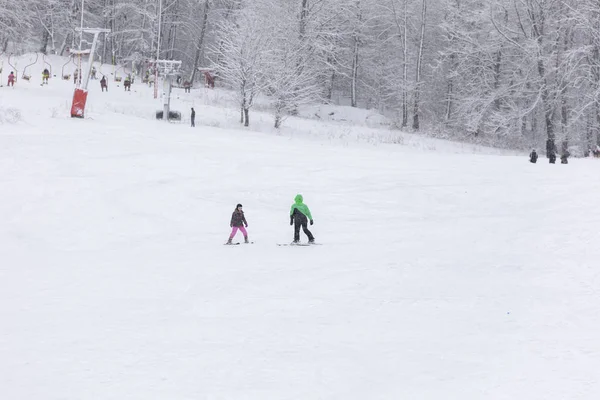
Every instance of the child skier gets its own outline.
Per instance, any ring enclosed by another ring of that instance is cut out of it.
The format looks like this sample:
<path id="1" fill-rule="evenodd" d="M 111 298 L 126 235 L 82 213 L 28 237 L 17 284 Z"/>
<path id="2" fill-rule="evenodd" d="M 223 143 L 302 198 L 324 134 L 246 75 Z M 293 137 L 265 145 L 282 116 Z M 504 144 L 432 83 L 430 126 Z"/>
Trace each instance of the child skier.
<path id="1" fill-rule="evenodd" d="M 8 86 L 12 86 L 14 87 L 15 80 L 15 76 L 12 70 L 8 77 Z"/>
<path id="2" fill-rule="evenodd" d="M 47 68 L 43 70 L 42 75 L 42 84 L 48 84 L 49 79 L 50 75 L 50 73 L 48 69 Z"/>
<path id="3" fill-rule="evenodd" d="M 237 233 L 238 229 L 241 231 L 244 236 L 245 243 L 249 243 L 248 234 L 245 228 L 247 228 L 248 224 L 245 218 L 244 213 L 242 209 L 242 204 L 237 204 L 236 208 L 232 214 L 230 225 L 232 231 L 226 244 L 232 244 L 233 239 Z"/>
<path id="4" fill-rule="evenodd" d="M 293 243 L 299 243 L 300 237 L 300 230 L 301 226 L 308 238 L 310 243 L 314 243 L 314 237 L 307 227 L 308 221 L 310 221 L 310 225 L 313 225 L 313 219 L 310 211 L 307 205 L 303 204 L 303 196 L 299 193 L 295 198 L 295 203 L 291 206 L 290 215 L 290 225 L 294 225 L 294 238 Z"/>

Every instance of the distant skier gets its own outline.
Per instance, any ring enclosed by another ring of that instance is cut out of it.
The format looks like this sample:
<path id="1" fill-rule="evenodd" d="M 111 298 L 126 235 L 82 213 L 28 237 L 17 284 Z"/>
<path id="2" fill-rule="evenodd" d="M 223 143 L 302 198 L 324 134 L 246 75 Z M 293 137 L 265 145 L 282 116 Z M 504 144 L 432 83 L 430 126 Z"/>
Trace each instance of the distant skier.
<path id="1" fill-rule="evenodd" d="M 76 84 L 78 82 L 79 78 L 79 69 L 76 69 L 74 72 L 74 83 Z"/>
<path id="2" fill-rule="evenodd" d="M 236 208 L 233 213 L 231 218 L 230 225 L 232 231 L 226 244 L 232 244 L 232 241 L 236 234 L 239 229 L 244 236 L 245 243 L 249 243 L 248 234 L 245 228 L 247 228 L 248 224 L 245 217 L 242 204 L 237 204 Z"/>
<path id="3" fill-rule="evenodd" d="M 191 111 L 191 127 L 195 127 L 195 116 L 196 114 L 194 109 L 192 106 Z"/>
<path id="4" fill-rule="evenodd" d="M 97 72 L 96 68 L 94 67 L 92 67 L 91 74 L 91 79 L 96 80 L 97 78 L 96 74 Z"/>
<path id="5" fill-rule="evenodd" d="M 303 204 L 303 196 L 299 193 L 295 198 L 295 203 L 291 206 L 290 215 L 290 225 L 294 225 L 294 238 L 293 243 L 299 243 L 300 239 L 300 230 L 301 226 L 303 230 L 306 235 L 307 235 L 309 243 L 314 243 L 314 237 L 307 227 L 309 220 L 311 225 L 313 225 L 313 219 L 310 211 L 307 205 Z"/>
<path id="6" fill-rule="evenodd" d="M 126 91 L 130 91 L 131 85 L 131 80 L 130 76 L 127 76 L 124 81 L 124 90 Z"/>
<path id="7" fill-rule="evenodd" d="M 42 75 L 43 80 L 43 84 L 48 84 L 49 80 L 50 74 L 49 70 L 47 68 L 43 70 Z"/>
<path id="8" fill-rule="evenodd" d="M 185 94 L 186 93 L 190 93 L 191 91 L 191 84 L 190 82 L 186 80 L 183 84 Z"/>
<path id="9" fill-rule="evenodd" d="M 530 162 L 532 163 L 536 163 L 538 158 L 538 155 L 535 149 L 534 148 L 530 154 Z"/>
<path id="10" fill-rule="evenodd" d="M 15 80 L 15 76 L 13 71 L 11 71 L 8 77 L 8 86 L 12 86 L 14 87 Z"/>
<path id="11" fill-rule="evenodd" d="M 103 93 L 106 88 L 106 91 L 108 91 L 107 81 L 105 76 L 104 75 L 100 81 L 100 85 Z"/>

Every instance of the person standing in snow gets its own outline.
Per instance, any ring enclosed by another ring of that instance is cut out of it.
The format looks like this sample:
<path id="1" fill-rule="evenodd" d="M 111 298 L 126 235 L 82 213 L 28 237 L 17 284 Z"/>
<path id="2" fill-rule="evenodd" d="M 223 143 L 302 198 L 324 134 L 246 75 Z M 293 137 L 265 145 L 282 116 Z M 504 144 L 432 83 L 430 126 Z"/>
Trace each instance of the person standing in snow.
<path id="1" fill-rule="evenodd" d="M 196 114 L 194 109 L 192 106 L 191 111 L 191 127 L 195 127 L 195 116 Z"/>
<path id="2" fill-rule="evenodd" d="M 538 158 L 538 155 L 535 149 L 534 148 L 530 154 L 530 162 L 532 163 L 536 163 Z"/>
<path id="3" fill-rule="evenodd" d="M 12 86 L 14 87 L 15 80 L 15 76 L 13 71 L 12 70 L 8 77 L 8 86 Z"/>
<path id="4" fill-rule="evenodd" d="M 101 88 L 103 93 L 104 91 L 105 88 L 107 92 L 108 90 L 106 77 L 104 75 L 100 81 Z"/>
<path id="5" fill-rule="evenodd" d="M 294 238 L 293 243 L 299 243 L 300 239 L 300 228 L 302 227 L 303 231 L 307 236 L 309 240 L 309 243 L 314 243 L 314 237 L 307 227 L 309 220 L 312 226 L 314 222 L 310 210 L 307 205 L 303 203 L 303 196 L 299 193 L 295 198 L 295 203 L 291 206 L 290 215 L 290 225 L 294 225 Z"/>
<path id="6" fill-rule="evenodd" d="M 245 228 L 247 228 L 248 224 L 245 217 L 242 204 L 237 204 L 236 208 L 232 214 L 230 225 L 232 231 L 226 244 L 232 244 L 232 241 L 236 234 L 239 229 L 244 236 L 245 243 L 249 243 L 248 234 Z"/>

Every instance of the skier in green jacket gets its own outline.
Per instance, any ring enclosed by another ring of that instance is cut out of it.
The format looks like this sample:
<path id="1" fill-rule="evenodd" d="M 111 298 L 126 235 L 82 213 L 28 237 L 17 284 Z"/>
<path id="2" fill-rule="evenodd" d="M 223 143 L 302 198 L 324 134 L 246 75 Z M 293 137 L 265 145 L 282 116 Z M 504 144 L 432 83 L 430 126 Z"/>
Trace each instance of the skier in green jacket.
<path id="1" fill-rule="evenodd" d="M 307 227 L 309 220 L 311 225 L 313 225 L 313 219 L 310 210 L 307 205 L 303 204 L 303 196 L 299 193 L 295 198 L 295 203 L 291 206 L 290 215 L 290 225 L 294 225 L 294 239 L 293 243 L 299 243 L 300 237 L 300 230 L 301 226 L 308 238 L 310 243 L 314 243 L 314 237 Z"/>

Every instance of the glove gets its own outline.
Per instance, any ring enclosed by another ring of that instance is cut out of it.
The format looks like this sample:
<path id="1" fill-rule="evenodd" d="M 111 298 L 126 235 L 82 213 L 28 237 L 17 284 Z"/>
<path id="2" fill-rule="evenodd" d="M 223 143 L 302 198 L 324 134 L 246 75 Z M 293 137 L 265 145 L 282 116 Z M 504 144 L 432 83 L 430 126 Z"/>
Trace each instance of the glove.
<path id="1" fill-rule="evenodd" d="M 246 224 L 245 226 L 247 229 L 248 225 L 248 224 Z"/>
<path id="2" fill-rule="evenodd" d="M 230 228 L 234 227 L 232 226 L 234 225 L 230 224 Z"/>
<path id="3" fill-rule="evenodd" d="M 312 220 L 310 220 L 310 225 L 313 225 L 314 221 Z"/>

